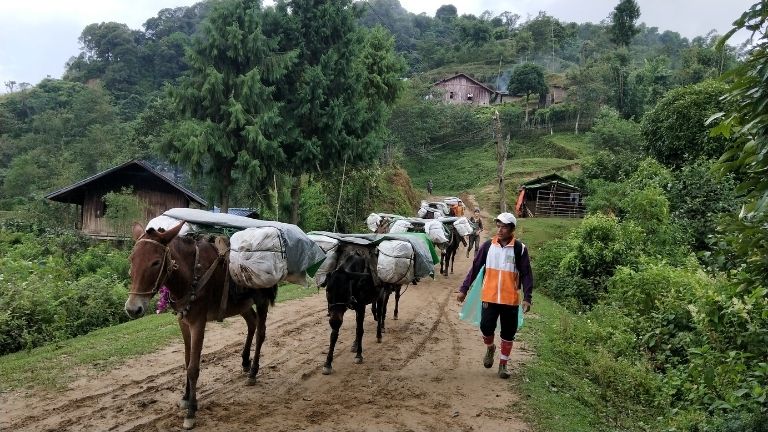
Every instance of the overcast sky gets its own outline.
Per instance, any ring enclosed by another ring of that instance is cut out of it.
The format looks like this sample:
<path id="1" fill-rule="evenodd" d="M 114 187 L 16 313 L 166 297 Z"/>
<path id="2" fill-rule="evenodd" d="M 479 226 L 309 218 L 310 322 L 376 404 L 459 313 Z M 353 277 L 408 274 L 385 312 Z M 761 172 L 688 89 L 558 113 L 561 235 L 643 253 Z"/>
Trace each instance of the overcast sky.
<path id="1" fill-rule="evenodd" d="M 66 60 L 79 53 L 78 38 L 83 28 L 90 23 L 114 21 L 124 23 L 134 29 L 142 29 L 141 25 L 149 18 L 155 16 L 161 8 L 193 5 L 195 0 L 4 0 L 0 9 L 0 85 L 10 80 L 35 84 L 47 76 L 61 78 Z M 637 0 L 641 10 L 640 21 L 660 29 L 676 31 L 689 39 L 704 34 L 713 29 L 722 34 L 729 30 L 731 23 L 757 0 Z M 488 9 L 497 13 L 508 11 L 520 14 L 524 21 L 527 16 L 535 16 L 540 9 L 563 21 L 598 22 L 606 18 L 619 0 L 399 0 L 409 12 L 432 15 L 442 4 L 454 4 L 460 14 L 479 14 Z"/>

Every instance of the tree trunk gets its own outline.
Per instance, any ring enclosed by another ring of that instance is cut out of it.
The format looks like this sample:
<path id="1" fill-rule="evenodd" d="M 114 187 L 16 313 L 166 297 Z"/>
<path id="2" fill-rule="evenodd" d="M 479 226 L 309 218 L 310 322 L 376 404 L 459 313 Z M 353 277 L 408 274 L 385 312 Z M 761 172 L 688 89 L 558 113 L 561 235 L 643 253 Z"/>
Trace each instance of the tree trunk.
<path id="1" fill-rule="evenodd" d="M 229 191 L 231 184 L 231 171 L 229 168 L 225 168 L 222 177 L 222 188 L 220 192 L 220 213 L 224 214 L 228 213 L 229 205 Z"/>
<path id="2" fill-rule="evenodd" d="M 525 105 L 525 117 L 524 124 L 527 128 L 528 125 L 529 113 L 529 94 L 526 94 Z M 501 139 L 499 136 L 499 140 Z"/>
<path id="3" fill-rule="evenodd" d="M 579 131 L 580 112 L 580 110 L 579 109 L 577 112 L 577 116 L 575 124 L 575 134 L 578 135 Z"/>
<path id="4" fill-rule="evenodd" d="M 290 223 L 298 226 L 299 218 L 300 194 L 301 192 L 301 174 L 297 174 L 292 178 L 291 191 L 291 214 Z"/>
<path id="5" fill-rule="evenodd" d="M 501 132 L 501 124 L 498 111 L 496 111 L 494 117 L 494 125 L 496 138 L 497 162 L 497 177 L 499 189 L 499 204 L 500 212 L 506 212 L 506 195 L 504 177 L 504 170 L 507 153 L 507 145 L 502 141 Z"/>

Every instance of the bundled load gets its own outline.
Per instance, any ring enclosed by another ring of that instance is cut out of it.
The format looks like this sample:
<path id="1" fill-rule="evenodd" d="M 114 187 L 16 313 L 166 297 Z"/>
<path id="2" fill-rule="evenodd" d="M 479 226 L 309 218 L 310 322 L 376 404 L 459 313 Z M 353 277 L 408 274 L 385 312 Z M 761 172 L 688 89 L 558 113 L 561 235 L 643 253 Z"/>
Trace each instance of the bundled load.
<path id="1" fill-rule="evenodd" d="M 308 237 L 324 251 L 326 255 L 326 258 L 315 274 L 315 281 L 318 286 L 323 286 L 325 282 L 327 275 L 335 269 L 338 261 L 338 253 L 339 240 L 324 235 L 316 234 L 308 234 Z"/>
<path id="2" fill-rule="evenodd" d="M 213 213 L 203 210 L 184 208 L 174 208 L 165 212 L 163 216 L 172 219 L 175 225 L 182 220 L 188 223 L 193 231 L 206 232 L 237 231 L 230 238 L 230 259 L 235 261 L 229 265 L 233 279 L 243 286 L 250 288 L 270 288 L 283 280 L 295 282 L 304 281 L 306 274 L 313 276 L 325 258 L 325 252 L 311 240 L 298 226 L 274 221 L 263 221 L 229 214 Z"/>
<path id="3" fill-rule="evenodd" d="M 466 217 L 460 217 L 454 221 L 453 224 L 460 236 L 466 236 L 472 234 L 473 230 L 471 225 Z"/>
<path id="4" fill-rule="evenodd" d="M 377 245 L 378 256 L 377 263 L 377 272 L 379 279 L 383 282 L 399 285 L 412 283 L 414 276 L 414 250 L 410 242 L 398 240 L 384 240 Z"/>
<path id="5" fill-rule="evenodd" d="M 239 231 L 233 234 L 230 239 L 229 271 L 232 278 L 238 285 L 253 288 L 267 288 L 272 287 L 287 277 L 287 263 L 285 246 L 279 229 L 272 227 L 255 227 Z"/>
<path id="6" fill-rule="evenodd" d="M 448 242 L 448 238 L 443 224 L 440 220 L 426 220 L 424 224 L 424 231 L 427 236 L 433 243 L 438 244 L 442 244 Z"/>
<path id="7" fill-rule="evenodd" d="M 152 228 L 156 230 L 162 230 L 166 231 L 176 226 L 180 221 L 177 219 L 169 217 L 164 215 L 160 215 L 150 220 L 146 225 L 145 230 Z M 186 221 L 180 230 L 178 235 L 181 236 L 185 235 L 193 230 Z"/>
<path id="8" fill-rule="evenodd" d="M 389 229 L 389 233 L 396 234 L 408 232 L 414 226 L 406 220 L 402 219 L 399 219 L 394 221 L 391 225 Z"/>
<path id="9" fill-rule="evenodd" d="M 375 213 L 371 213 L 367 218 L 366 220 L 366 224 L 368 228 L 371 232 L 375 232 L 378 228 L 378 227 L 382 220 L 382 217 Z"/>

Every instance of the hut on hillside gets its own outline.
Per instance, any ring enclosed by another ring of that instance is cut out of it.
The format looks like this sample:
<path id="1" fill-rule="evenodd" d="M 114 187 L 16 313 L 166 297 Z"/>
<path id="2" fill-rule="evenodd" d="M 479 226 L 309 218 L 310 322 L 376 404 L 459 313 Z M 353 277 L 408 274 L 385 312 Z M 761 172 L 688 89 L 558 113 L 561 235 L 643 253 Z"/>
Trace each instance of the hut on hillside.
<path id="1" fill-rule="evenodd" d="M 463 73 L 459 73 L 455 75 L 432 84 L 434 88 L 440 88 L 443 92 L 443 102 L 453 104 L 464 104 L 487 105 L 501 101 L 498 92 Z"/>
<path id="2" fill-rule="evenodd" d="M 80 220 L 79 227 L 85 234 L 99 238 L 114 238 L 121 234 L 117 228 L 110 225 L 105 215 L 108 211 L 104 196 L 111 192 L 118 192 L 129 187 L 142 203 L 143 218 L 139 222 L 143 224 L 171 208 L 184 207 L 203 208 L 208 205 L 204 199 L 163 175 L 145 161 L 133 160 L 82 180 L 72 185 L 49 194 L 45 197 L 53 201 L 78 205 L 80 209 Z"/>
<path id="3" fill-rule="evenodd" d="M 585 213 L 584 195 L 579 188 L 568 183 L 567 179 L 557 174 L 553 174 L 536 178 L 523 183 L 520 187 L 515 209 L 518 217 L 583 217 Z"/>

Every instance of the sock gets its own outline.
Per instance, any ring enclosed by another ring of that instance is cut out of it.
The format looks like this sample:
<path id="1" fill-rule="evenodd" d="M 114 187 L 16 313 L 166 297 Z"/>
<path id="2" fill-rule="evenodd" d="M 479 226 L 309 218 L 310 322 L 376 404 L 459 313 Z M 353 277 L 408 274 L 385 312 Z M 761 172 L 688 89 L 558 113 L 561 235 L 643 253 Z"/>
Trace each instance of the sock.
<path id="1" fill-rule="evenodd" d="M 500 365 L 505 365 L 507 362 L 513 346 L 513 341 L 508 341 L 501 338 L 500 355 Z"/>
<path id="2" fill-rule="evenodd" d="M 488 336 L 483 335 L 482 337 L 484 344 L 488 347 L 492 346 L 494 342 L 494 335 Z"/>

